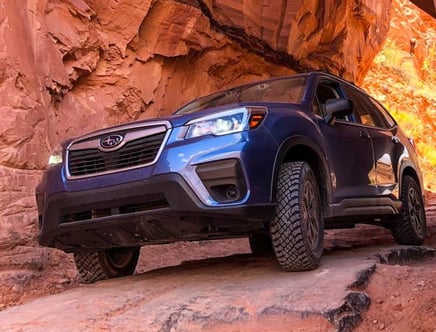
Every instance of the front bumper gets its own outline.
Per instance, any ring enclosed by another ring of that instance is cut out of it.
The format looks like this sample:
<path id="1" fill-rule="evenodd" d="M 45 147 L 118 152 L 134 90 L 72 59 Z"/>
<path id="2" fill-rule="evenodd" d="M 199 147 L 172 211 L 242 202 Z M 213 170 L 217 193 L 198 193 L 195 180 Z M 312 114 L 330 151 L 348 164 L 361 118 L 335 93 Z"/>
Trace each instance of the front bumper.
<path id="1" fill-rule="evenodd" d="M 165 243 L 186 240 L 198 240 L 212 238 L 221 238 L 241 236 L 262 228 L 273 215 L 274 205 L 270 203 L 260 204 L 229 205 L 221 207 L 210 207 L 201 202 L 180 174 L 172 173 L 153 176 L 146 180 L 81 191 L 56 193 L 46 198 L 42 191 L 37 190 L 40 232 L 37 239 L 41 245 L 56 247 L 70 252 L 82 248 L 104 249 L 112 247 L 137 246 L 148 244 Z"/>

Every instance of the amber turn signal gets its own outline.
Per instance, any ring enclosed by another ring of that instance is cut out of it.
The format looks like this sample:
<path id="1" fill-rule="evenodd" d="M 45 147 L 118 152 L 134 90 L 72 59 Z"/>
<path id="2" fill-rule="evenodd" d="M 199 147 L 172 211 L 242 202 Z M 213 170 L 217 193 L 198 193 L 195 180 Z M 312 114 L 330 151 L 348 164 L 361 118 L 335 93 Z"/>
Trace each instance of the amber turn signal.
<path id="1" fill-rule="evenodd" d="M 249 121 L 249 125 L 250 129 L 253 129 L 259 126 L 261 123 L 265 115 L 266 114 L 252 114 Z"/>

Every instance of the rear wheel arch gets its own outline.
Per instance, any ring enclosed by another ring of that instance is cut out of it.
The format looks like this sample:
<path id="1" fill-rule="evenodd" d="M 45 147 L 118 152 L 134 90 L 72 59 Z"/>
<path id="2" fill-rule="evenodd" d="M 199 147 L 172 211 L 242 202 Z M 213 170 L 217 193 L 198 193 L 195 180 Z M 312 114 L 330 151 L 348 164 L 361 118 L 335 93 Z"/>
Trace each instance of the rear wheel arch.
<path id="1" fill-rule="evenodd" d="M 321 198 L 323 208 L 325 209 L 331 201 L 332 193 L 328 164 L 327 163 L 326 158 L 319 147 L 310 140 L 304 137 L 295 137 L 289 139 L 282 144 L 277 155 L 275 162 L 271 194 L 272 192 L 272 200 L 275 201 L 275 194 L 277 187 L 279 172 L 282 164 L 284 163 L 296 161 L 303 161 L 307 162 L 315 174 Z"/>
<path id="2" fill-rule="evenodd" d="M 406 175 L 410 176 L 415 180 L 421 191 L 422 194 L 423 192 L 423 190 L 421 180 L 416 171 L 412 166 L 408 165 L 406 165 L 402 170 L 400 178 L 399 188 L 401 188 L 402 182 L 404 178 Z"/>

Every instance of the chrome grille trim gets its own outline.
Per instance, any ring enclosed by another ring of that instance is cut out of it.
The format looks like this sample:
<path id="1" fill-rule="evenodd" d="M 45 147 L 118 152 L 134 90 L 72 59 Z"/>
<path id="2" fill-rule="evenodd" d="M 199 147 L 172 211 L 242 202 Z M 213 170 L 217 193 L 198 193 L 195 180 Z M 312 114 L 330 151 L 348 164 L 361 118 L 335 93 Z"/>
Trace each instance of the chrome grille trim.
<path id="1" fill-rule="evenodd" d="M 138 168 L 152 165 L 158 160 L 171 132 L 171 124 L 167 121 L 159 121 L 145 124 L 131 124 L 103 130 L 92 133 L 74 140 L 69 144 L 66 150 L 66 177 L 69 179 L 79 179 L 109 174 Z M 120 134 L 121 132 L 124 137 L 123 143 L 111 149 L 103 149 L 100 144 L 102 137 L 112 134 Z M 70 162 L 81 158 L 86 164 L 82 170 L 78 169 L 82 166 L 78 163 L 74 165 Z M 145 144 L 149 151 L 141 151 L 139 148 Z M 118 163 L 125 166 L 117 168 Z M 159 146 L 155 143 L 157 139 Z M 88 154 L 88 160 L 85 159 Z"/>

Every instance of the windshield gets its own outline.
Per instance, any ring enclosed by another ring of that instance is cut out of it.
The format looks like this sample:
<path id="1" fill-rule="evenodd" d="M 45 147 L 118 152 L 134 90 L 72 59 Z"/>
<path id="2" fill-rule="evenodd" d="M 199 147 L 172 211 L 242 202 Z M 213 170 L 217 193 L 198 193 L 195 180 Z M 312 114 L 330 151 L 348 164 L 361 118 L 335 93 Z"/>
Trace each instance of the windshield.
<path id="1" fill-rule="evenodd" d="M 176 112 L 176 114 L 185 114 L 197 112 L 208 108 L 220 106 L 228 104 L 243 102 L 251 102 L 255 101 L 264 102 L 298 103 L 299 103 L 303 93 L 306 77 L 288 77 L 260 83 L 256 83 L 237 87 L 210 95 L 198 99 L 186 105 Z"/>

